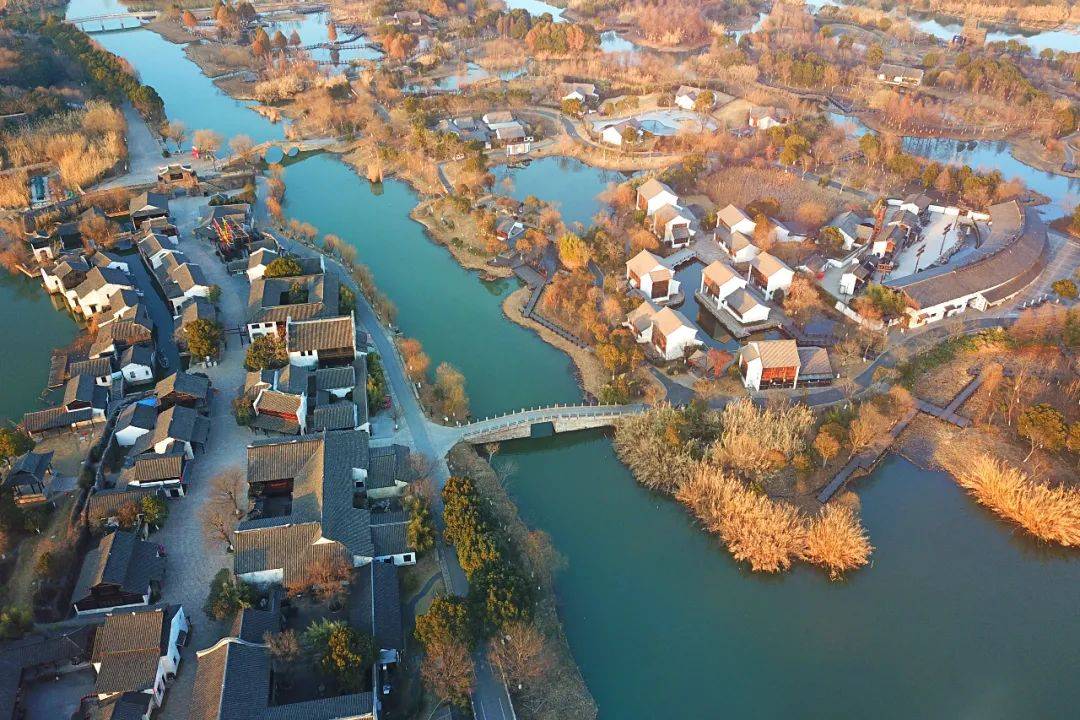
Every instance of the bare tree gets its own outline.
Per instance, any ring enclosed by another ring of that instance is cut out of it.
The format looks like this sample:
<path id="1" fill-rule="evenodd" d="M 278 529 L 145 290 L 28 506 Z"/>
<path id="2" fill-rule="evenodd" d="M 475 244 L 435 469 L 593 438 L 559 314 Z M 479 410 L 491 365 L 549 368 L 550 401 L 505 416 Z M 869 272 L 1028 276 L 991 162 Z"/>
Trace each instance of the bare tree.
<path id="1" fill-rule="evenodd" d="M 285 588 L 290 596 L 296 596 L 310 591 L 319 602 L 325 603 L 336 599 L 340 599 L 351 576 L 351 567 L 341 554 L 324 555 L 307 565 L 299 577 L 290 578 Z"/>
<path id="2" fill-rule="evenodd" d="M 216 475 L 211 481 L 210 496 L 202 508 L 202 520 L 207 542 L 224 542 L 232 549 L 232 533 L 240 517 L 244 515 L 248 507 L 247 484 L 244 472 L 235 468 Z"/>
<path id="3" fill-rule="evenodd" d="M 551 667 L 551 657 L 545 650 L 544 637 L 536 627 L 532 624 L 519 621 L 509 624 L 500 635 L 492 640 L 489 650 L 489 659 L 492 664 L 499 668 L 507 682 L 516 687 L 518 691 L 524 690 L 526 685 L 543 679 Z"/>
<path id="4" fill-rule="evenodd" d="M 467 706 L 475 681 L 473 662 L 464 644 L 459 642 L 450 642 L 428 649 L 421 666 L 421 677 L 428 690 L 441 701 L 460 706 Z"/>
<path id="5" fill-rule="evenodd" d="M 215 131 L 207 129 L 202 129 L 194 132 L 193 139 L 194 148 L 197 148 L 200 154 L 209 154 L 216 169 L 216 154 L 221 148 L 223 140 L 221 135 Z"/>
<path id="6" fill-rule="evenodd" d="M 239 134 L 230 139 L 229 146 L 232 152 L 242 161 L 246 162 L 250 153 L 253 151 L 254 144 L 251 138 L 245 134 Z"/>

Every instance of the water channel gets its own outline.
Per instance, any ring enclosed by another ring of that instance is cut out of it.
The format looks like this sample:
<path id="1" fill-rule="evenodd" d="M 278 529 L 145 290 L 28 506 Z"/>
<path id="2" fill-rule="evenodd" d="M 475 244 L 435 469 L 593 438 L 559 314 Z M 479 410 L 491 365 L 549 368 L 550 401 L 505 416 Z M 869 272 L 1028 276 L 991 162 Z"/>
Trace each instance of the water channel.
<path id="1" fill-rule="evenodd" d="M 517 464 L 509 488 L 529 524 L 547 530 L 569 563 L 557 586 L 570 645 L 605 719 L 632 718 L 644 712 L 663 718 L 772 717 L 1062 717 L 1074 714 L 1080 695 L 1072 670 L 1080 665 L 1080 560 L 1030 543 L 971 503 L 948 477 L 892 458 L 859 486 L 864 520 L 876 549 L 874 565 L 837 584 L 806 568 L 775 578 L 753 577 L 740 567 L 673 502 L 640 489 L 617 460 L 605 435 L 591 433 L 510 444 L 496 459 Z M 451 361 L 465 373 L 475 413 L 578 398 L 567 358 L 503 317 L 498 306 L 514 282 L 483 283 L 461 268 L 406 215 L 418 198 L 405 184 L 389 180 L 378 191 L 331 156 L 316 156 L 287 168 L 287 213 L 351 241 L 399 309 L 399 322 L 405 333 L 420 339 L 435 362 Z M 241 131 L 255 138 L 279 137 L 282 129 L 220 93 L 178 49 L 147 30 L 97 36 L 105 46 L 127 58 L 162 95 L 169 115 L 193 128 L 212 127 L 228 137 Z M 585 218 L 607 178 L 570 182 L 565 164 L 545 161 L 514 175 L 514 194 L 533 193 Z M 4 330 L 11 336 L 25 321 L 19 359 L 29 364 L 47 356 L 52 343 L 26 313 L 5 314 Z M 13 407 L 22 402 L 10 383 L 2 400 Z"/>

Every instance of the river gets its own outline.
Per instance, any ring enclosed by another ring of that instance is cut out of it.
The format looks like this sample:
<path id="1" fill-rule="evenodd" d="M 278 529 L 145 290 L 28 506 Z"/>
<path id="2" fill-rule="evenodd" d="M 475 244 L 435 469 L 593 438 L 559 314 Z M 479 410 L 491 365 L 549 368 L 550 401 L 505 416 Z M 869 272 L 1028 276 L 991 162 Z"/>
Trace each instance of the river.
<path id="1" fill-rule="evenodd" d="M 751 576 L 695 525 L 678 504 L 640 489 L 615 457 L 604 434 L 588 433 L 509 444 L 496 460 L 517 464 L 509 488 L 529 524 L 547 530 L 570 563 L 557 588 L 569 642 L 605 720 L 635 717 L 644 711 L 662 718 L 772 717 L 1062 717 L 1074 714 L 1080 695 L 1072 670 L 1080 664 L 1080 561 L 1030 544 L 970 502 L 949 478 L 892 458 L 859 486 L 865 524 L 877 549 L 873 565 L 841 583 L 830 583 L 818 572 L 802 568 L 779 578 Z M 403 332 L 421 340 L 435 362 L 450 361 L 464 372 L 477 414 L 579 397 L 566 357 L 501 316 L 500 301 L 517 285 L 512 281 L 483 283 L 430 241 L 407 214 L 418 198 L 405 184 L 390 179 L 379 192 L 333 157 L 315 156 L 287 168 L 287 213 L 351 241 L 397 307 Z M 185 120 L 189 128 L 212 127 L 225 135 L 280 136 L 280 128 L 224 96 L 184 56 L 147 30 L 97 36 L 103 44 L 127 58 L 149 80 L 156 78 L 170 118 Z M 533 193 L 587 219 L 608 179 L 599 173 L 587 182 L 556 161 L 536 163 L 514 175 L 514 194 Z"/>
<path id="2" fill-rule="evenodd" d="M 1047 48 L 1056 51 L 1076 52 L 1080 44 L 1080 29 L 1074 26 L 1051 30 L 1036 31 L 1006 30 L 994 30 L 987 33 L 987 42 L 996 42 L 1014 40 L 1024 43 L 1036 54 Z M 963 26 L 962 22 L 912 14 L 906 18 L 916 29 L 946 42 L 951 41 L 953 37 L 961 33 Z M 846 3 L 829 0 L 805 0 L 806 5 L 815 11 L 827 5 L 843 7 Z"/>

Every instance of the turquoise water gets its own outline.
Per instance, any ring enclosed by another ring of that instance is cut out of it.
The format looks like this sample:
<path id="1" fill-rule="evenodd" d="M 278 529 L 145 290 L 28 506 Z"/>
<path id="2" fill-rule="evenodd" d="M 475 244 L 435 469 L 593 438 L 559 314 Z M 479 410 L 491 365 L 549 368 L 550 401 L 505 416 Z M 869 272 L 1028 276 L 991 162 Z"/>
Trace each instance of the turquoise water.
<path id="1" fill-rule="evenodd" d="M 596 433 L 505 444 L 495 463 L 518 466 L 508 485 L 525 521 L 548 532 L 569 563 L 558 582 L 559 609 L 572 650 L 605 719 L 638 717 L 643 707 L 659 718 L 1044 718 L 1074 716 L 1080 688 L 1067 679 L 1080 661 L 1080 564 L 1074 555 L 1050 552 L 1023 539 L 968 500 L 945 474 L 921 470 L 899 458 L 891 458 L 859 486 L 863 518 L 876 549 L 871 566 L 836 584 L 805 566 L 781 577 L 754 576 L 735 564 L 716 540 L 699 530 L 678 504 L 640 488 L 614 457 L 608 439 Z"/>

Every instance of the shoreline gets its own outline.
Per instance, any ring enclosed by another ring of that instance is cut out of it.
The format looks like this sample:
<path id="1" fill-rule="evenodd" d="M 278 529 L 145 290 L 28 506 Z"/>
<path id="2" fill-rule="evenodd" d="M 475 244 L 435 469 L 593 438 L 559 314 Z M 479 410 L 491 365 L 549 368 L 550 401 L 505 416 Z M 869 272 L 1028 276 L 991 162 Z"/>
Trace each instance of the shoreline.
<path id="1" fill-rule="evenodd" d="M 453 447 L 446 457 L 451 469 L 463 468 L 475 482 L 482 495 L 489 500 L 491 509 L 500 521 L 501 529 L 509 538 L 537 580 L 537 599 L 534 618 L 545 638 L 554 666 L 550 676 L 545 678 L 545 685 L 552 690 L 559 688 L 560 692 L 546 692 L 545 695 L 567 698 L 571 707 L 552 708 L 545 714 L 537 713 L 534 717 L 564 720 L 591 720 L 597 717 L 598 708 L 571 650 L 558 609 L 558 600 L 555 587 L 556 567 L 546 569 L 535 567 L 526 549 L 533 533 L 520 515 L 520 511 L 493 467 L 470 445 L 462 443 Z"/>

